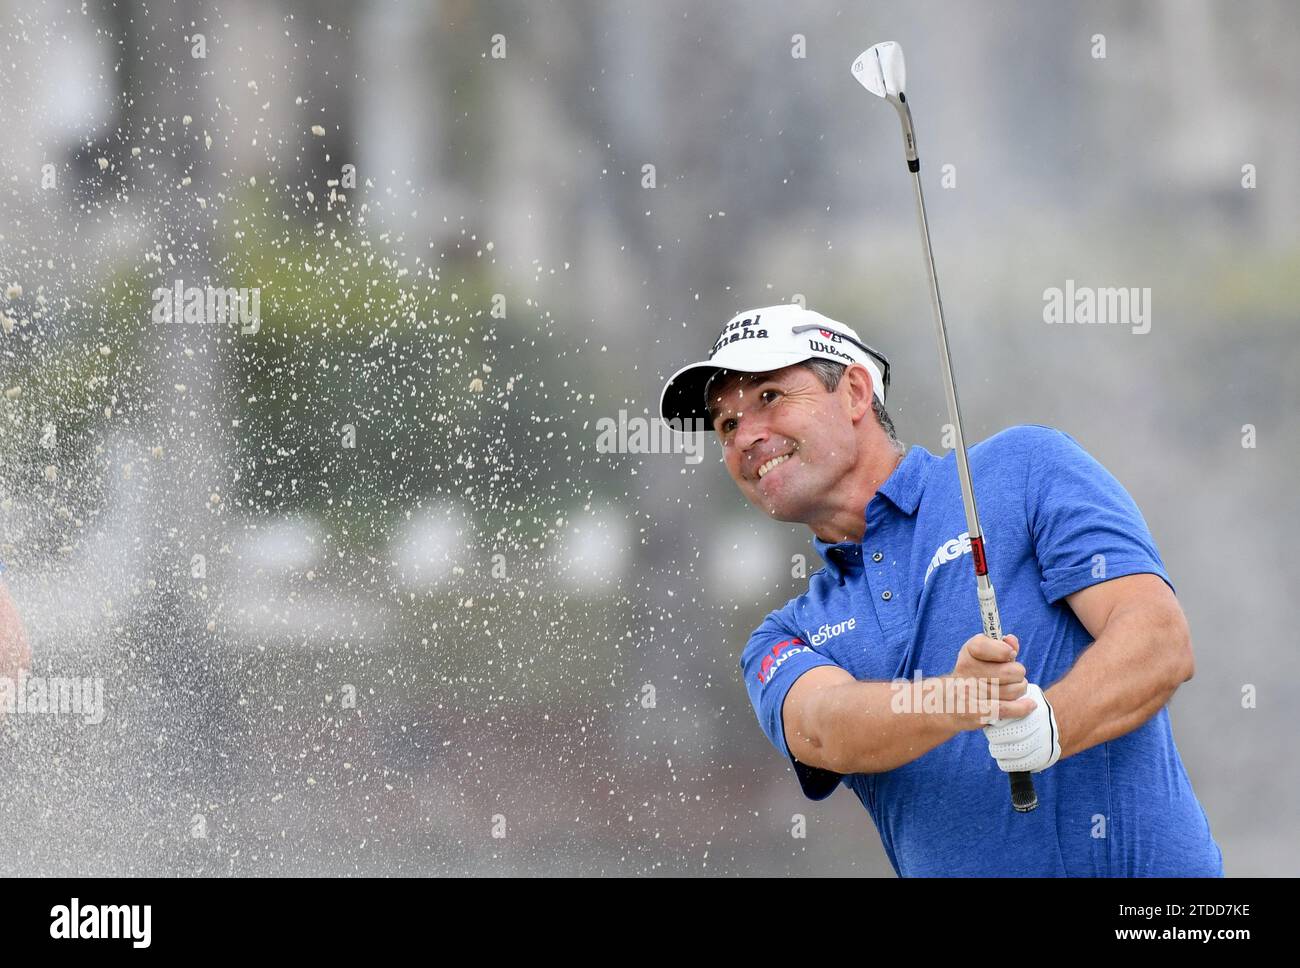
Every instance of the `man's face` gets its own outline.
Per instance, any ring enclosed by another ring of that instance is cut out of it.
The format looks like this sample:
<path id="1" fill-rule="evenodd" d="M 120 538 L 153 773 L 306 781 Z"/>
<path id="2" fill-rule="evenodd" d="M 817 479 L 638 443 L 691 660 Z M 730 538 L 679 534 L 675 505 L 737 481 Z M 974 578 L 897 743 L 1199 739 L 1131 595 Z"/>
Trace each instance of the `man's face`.
<path id="1" fill-rule="evenodd" d="M 722 444 L 726 466 L 747 500 L 778 520 L 805 523 L 814 519 L 828 504 L 832 489 L 853 467 L 858 458 L 859 443 L 850 406 L 846 374 L 835 392 L 828 392 L 816 375 L 801 364 L 762 374 L 726 374 L 710 385 L 708 402 L 715 432 Z"/>

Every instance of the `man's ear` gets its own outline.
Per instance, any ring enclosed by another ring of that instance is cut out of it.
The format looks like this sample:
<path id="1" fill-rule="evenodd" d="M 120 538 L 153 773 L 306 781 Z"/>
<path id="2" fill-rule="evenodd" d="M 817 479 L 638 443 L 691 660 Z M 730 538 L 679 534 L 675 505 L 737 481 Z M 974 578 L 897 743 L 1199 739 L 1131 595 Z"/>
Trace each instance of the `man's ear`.
<path id="1" fill-rule="evenodd" d="M 847 393 L 851 418 L 856 423 L 872 412 L 873 383 L 870 371 L 864 366 L 855 363 L 848 366 L 841 378 L 841 385 Z"/>

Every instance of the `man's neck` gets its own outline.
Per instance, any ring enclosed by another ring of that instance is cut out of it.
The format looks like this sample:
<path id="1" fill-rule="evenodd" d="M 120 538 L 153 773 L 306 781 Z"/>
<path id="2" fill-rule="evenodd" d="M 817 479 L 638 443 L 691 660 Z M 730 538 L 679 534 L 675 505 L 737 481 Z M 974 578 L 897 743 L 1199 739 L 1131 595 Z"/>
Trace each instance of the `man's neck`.
<path id="1" fill-rule="evenodd" d="M 831 510 L 826 519 L 808 523 L 809 527 L 820 541 L 832 544 L 848 541 L 861 542 L 866 531 L 865 509 L 880 488 L 902 462 L 904 455 L 891 448 L 882 455 L 882 459 L 863 463 L 863 471 L 857 476 L 846 479 L 838 490 L 848 495 L 844 503 Z"/>

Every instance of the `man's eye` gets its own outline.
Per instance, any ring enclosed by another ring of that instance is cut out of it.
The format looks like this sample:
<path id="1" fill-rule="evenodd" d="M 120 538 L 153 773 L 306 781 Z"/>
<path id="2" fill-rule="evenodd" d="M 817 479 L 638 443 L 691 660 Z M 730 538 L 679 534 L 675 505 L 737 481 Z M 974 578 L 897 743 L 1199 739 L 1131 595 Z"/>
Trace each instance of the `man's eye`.
<path id="1" fill-rule="evenodd" d="M 780 396 L 780 392 L 773 389 L 767 389 L 762 392 L 761 397 L 764 403 L 769 403 L 776 398 Z"/>
<path id="2" fill-rule="evenodd" d="M 721 426 L 721 430 L 723 434 L 728 434 L 733 431 L 736 425 L 736 422 L 734 418 L 729 418 L 724 420 Z"/>

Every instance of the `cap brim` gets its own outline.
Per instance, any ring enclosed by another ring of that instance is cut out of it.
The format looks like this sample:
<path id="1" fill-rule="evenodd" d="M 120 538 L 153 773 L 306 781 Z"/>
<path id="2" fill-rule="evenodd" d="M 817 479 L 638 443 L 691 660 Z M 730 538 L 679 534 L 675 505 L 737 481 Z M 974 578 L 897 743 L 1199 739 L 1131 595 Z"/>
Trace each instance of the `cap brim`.
<path id="1" fill-rule="evenodd" d="M 709 421 L 704 399 L 704 389 L 709 379 L 722 368 L 709 362 L 701 362 L 688 365 L 679 370 L 667 381 L 661 396 L 660 416 L 663 420 L 676 425 L 673 429 L 686 430 L 694 429 L 692 421 L 698 418 Z"/>

